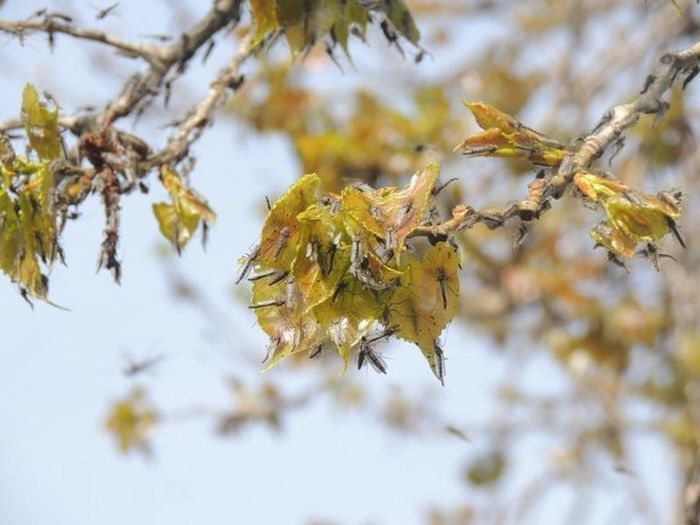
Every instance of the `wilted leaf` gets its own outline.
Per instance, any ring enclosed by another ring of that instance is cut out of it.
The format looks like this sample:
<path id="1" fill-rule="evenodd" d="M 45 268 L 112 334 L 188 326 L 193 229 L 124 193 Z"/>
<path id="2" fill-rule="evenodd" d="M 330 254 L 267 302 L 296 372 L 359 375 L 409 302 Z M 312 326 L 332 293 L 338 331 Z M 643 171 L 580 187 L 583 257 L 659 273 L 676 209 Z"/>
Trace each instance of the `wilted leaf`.
<path id="1" fill-rule="evenodd" d="M 169 191 L 171 198 L 171 203 L 160 202 L 153 204 L 153 211 L 162 234 L 175 245 L 178 251 L 188 243 L 202 220 L 206 226 L 216 221 L 216 216 L 203 198 L 198 195 L 191 189 L 184 185 L 178 176 L 169 168 L 164 166 L 161 170 L 161 180 L 165 188 Z"/>
<path id="2" fill-rule="evenodd" d="M 455 150 L 470 156 L 491 156 L 507 158 L 526 158 L 533 164 L 537 166 L 557 167 L 567 154 L 564 145 L 545 135 L 529 128 L 510 116 L 490 105 L 480 102 L 472 102 L 464 104 L 473 114 L 478 124 L 484 131 L 467 137 Z"/>

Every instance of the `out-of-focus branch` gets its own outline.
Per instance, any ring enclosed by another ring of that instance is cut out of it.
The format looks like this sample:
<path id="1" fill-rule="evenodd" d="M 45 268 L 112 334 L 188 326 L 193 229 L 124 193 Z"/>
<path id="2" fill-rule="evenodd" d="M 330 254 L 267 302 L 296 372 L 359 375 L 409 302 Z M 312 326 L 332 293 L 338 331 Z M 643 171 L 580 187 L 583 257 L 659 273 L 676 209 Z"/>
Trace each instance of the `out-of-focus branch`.
<path id="1" fill-rule="evenodd" d="M 0 32 L 10 33 L 21 39 L 25 36 L 32 33 L 46 33 L 51 41 L 56 33 L 60 33 L 72 36 L 76 38 L 88 40 L 114 47 L 123 55 L 130 57 L 139 57 L 151 63 L 155 63 L 159 58 L 162 48 L 153 44 L 133 43 L 99 30 L 79 27 L 73 24 L 71 18 L 66 16 L 48 13 L 40 17 L 34 16 L 26 20 L 10 21 L 0 20 Z"/>
<path id="2" fill-rule="evenodd" d="M 207 95 L 194 107 L 190 110 L 175 135 L 170 138 L 163 149 L 148 159 L 144 166 L 145 170 L 163 164 L 180 161 L 187 155 L 190 145 L 198 139 L 207 125 L 211 122 L 214 111 L 224 103 L 229 89 L 234 90 L 238 89 L 243 81 L 243 77 L 240 73 L 240 66 L 264 44 L 260 39 L 254 39 L 252 33 L 242 41 L 227 65 L 221 69 L 216 78 L 211 82 Z"/>
<path id="3" fill-rule="evenodd" d="M 452 218 L 440 224 L 425 226 L 415 229 L 411 236 L 443 237 L 452 232 L 467 229 L 481 222 L 493 229 L 500 227 L 509 219 L 517 217 L 526 222 L 537 218 L 551 206 L 551 199 L 559 199 L 579 171 L 587 169 L 612 145 L 622 140 L 624 132 L 636 124 L 643 114 L 655 114 L 659 117 L 669 108 L 663 97 L 679 78 L 683 78 L 684 88 L 700 71 L 700 41 L 683 51 L 665 54 L 651 73 L 647 76 L 643 89 L 635 99 L 628 103 L 615 106 L 606 113 L 590 134 L 574 142 L 555 175 L 549 177 L 543 172 L 538 173 L 538 177 L 529 184 L 527 197 L 508 205 L 479 212 L 467 204 L 460 204 L 453 209 Z"/>
<path id="4" fill-rule="evenodd" d="M 20 118 L 13 118 L 0 123 L 0 133 L 9 132 L 15 130 L 21 129 L 25 126 Z M 78 118 L 73 116 L 60 116 L 58 120 L 59 126 L 66 129 L 72 129 L 77 125 Z"/>
<path id="5" fill-rule="evenodd" d="M 227 26 L 231 22 L 239 18 L 242 0 L 214 0 L 213 6 L 203 19 L 181 35 L 178 41 L 162 48 L 157 62 L 151 65 L 147 71 L 133 76 L 124 86 L 120 95 L 99 114 L 90 116 L 87 124 L 97 124 L 98 128 L 104 129 L 120 118 L 131 114 L 138 104 L 150 95 L 154 95 L 160 93 L 164 79 L 173 67 L 177 65 L 179 70 L 184 70 L 190 58 L 220 30 Z"/>

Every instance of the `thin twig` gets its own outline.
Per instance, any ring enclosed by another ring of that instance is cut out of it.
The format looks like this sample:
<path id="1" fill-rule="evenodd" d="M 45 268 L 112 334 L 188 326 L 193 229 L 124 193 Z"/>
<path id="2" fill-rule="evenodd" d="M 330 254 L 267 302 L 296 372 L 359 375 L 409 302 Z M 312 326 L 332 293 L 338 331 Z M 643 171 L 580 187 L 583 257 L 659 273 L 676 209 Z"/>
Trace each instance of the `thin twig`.
<path id="1" fill-rule="evenodd" d="M 159 165 L 180 161 L 187 155 L 190 145 L 198 139 L 207 125 L 211 123 L 213 112 L 225 102 L 228 90 L 237 90 L 243 82 L 243 78 L 240 73 L 240 68 L 243 63 L 262 47 L 263 43 L 251 34 L 242 41 L 227 65 L 221 69 L 217 76 L 210 84 L 207 95 L 194 107 L 188 112 L 188 116 L 180 126 L 176 134 L 169 139 L 165 147 L 146 161 L 143 166 L 146 170 Z"/>
<path id="2" fill-rule="evenodd" d="M 104 129 L 119 119 L 130 114 L 143 100 L 160 92 L 164 79 L 174 66 L 179 65 L 180 69 L 184 69 L 190 58 L 219 31 L 233 21 L 238 21 L 242 0 L 214 0 L 213 6 L 203 19 L 181 35 L 178 41 L 163 47 L 160 55 L 158 63 L 152 64 L 148 70 L 132 77 L 124 86 L 120 95 L 113 101 L 99 115 L 95 115 L 85 124 L 97 124 L 97 128 Z"/>
<path id="3" fill-rule="evenodd" d="M 20 118 L 13 118 L 4 122 L 0 122 L 0 133 L 3 133 L 21 129 L 24 127 L 24 124 Z M 60 116 L 58 120 L 59 126 L 66 129 L 73 129 L 76 125 L 78 121 L 78 118 L 73 116 Z"/>
<path id="4" fill-rule="evenodd" d="M 41 32 L 50 36 L 56 33 L 60 33 L 72 36 L 76 38 L 88 40 L 108 45 L 117 49 L 125 56 L 142 58 L 150 63 L 155 63 L 160 57 L 161 47 L 156 45 L 130 42 L 105 32 L 93 29 L 78 27 L 69 22 L 62 20 L 58 20 L 50 15 L 46 15 L 42 18 L 31 18 L 26 20 L 12 21 L 6 21 L 0 20 L 0 32 L 9 33 L 21 38 L 28 34 Z"/>

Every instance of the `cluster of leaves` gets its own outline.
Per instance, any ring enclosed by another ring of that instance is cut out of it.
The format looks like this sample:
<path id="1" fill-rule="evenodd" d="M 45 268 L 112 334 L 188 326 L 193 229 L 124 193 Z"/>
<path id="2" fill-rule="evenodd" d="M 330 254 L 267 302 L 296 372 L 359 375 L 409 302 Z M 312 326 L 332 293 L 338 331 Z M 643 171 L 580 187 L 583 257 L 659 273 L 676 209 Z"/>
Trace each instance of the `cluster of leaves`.
<path id="1" fill-rule="evenodd" d="M 80 156 L 77 161 L 66 154 L 59 126 L 59 109 L 51 96 L 43 101 L 35 88 L 29 83 L 22 92 L 22 120 L 28 143 L 26 156 L 17 155 L 7 137 L 0 134 L 0 270 L 19 286 L 22 297 L 48 300 L 49 273 L 56 260 L 66 263 L 59 239 L 67 220 L 79 216 L 75 209 L 90 194 L 98 190 L 102 195 L 107 221 L 104 240 L 98 264 L 112 270 L 118 282 L 120 274 L 120 264 L 116 257 L 119 228 L 119 197 L 137 186 L 146 191 L 144 183 L 136 184 L 132 166 L 145 158 L 150 150 L 140 139 L 124 132 L 110 129 L 87 133 L 82 137 L 78 148 Z M 166 239 L 170 240 L 179 252 L 202 223 L 205 236 L 208 227 L 217 218 L 204 199 L 188 186 L 176 172 L 164 164 L 161 168 L 160 180 L 170 196 L 171 203 L 161 202 L 153 204 L 153 210 L 161 231 Z M 82 167 L 82 158 L 87 158 L 93 167 Z"/>
<path id="2" fill-rule="evenodd" d="M 429 223 L 430 200 L 440 168 L 435 164 L 416 174 L 408 187 L 400 191 L 393 187 L 376 190 L 361 182 L 347 187 L 339 194 L 320 195 L 321 179 L 315 174 L 302 177 L 271 208 L 264 224 L 260 243 L 246 260 L 243 275 L 253 266 L 253 306 L 260 325 L 271 339 L 266 369 L 291 355 L 305 351 L 317 356 L 327 345 L 336 348 L 346 365 L 354 352 L 360 367 L 366 361 L 385 373 L 384 361 L 372 349 L 373 344 L 393 334 L 418 345 L 436 376 L 442 381 L 444 373 L 443 353 L 437 338 L 455 314 L 458 300 L 457 253 L 452 244 L 439 241 L 416 259 L 404 243 L 418 226 Z M 641 195 L 617 181 L 581 171 L 574 178 L 577 190 L 606 211 L 608 218 L 590 232 L 596 242 L 607 248 L 612 259 L 635 256 L 637 243 L 646 243 L 646 253 L 656 265 L 656 242 L 671 231 L 682 241 L 674 224 L 679 213 L 677 200 L 664 192 L 655 197 Z M 557 168 L 567 154 L 565 145 L 531 129 L 492 106 L 482 103 L 467 103 L 483 132 L 468 136 L 456 149 L 469 156 L 491 156 L 526 159 L 536 167 Z"/>
<path id="3" fill-rule="evenodd" d="M 260 243 L 245 260 L 240 280 L 254 268 L 251 308 L 255 310 L 260 326 L 271 339 L 265 370 L 273 367 L 286 357 L 302 352 L 315 356 L 327 348 L 335 348 L 346 366 L 354 354 L 359 368 L 368 363 L 379 372 L 386 373 L 386 365 L 373 346 L 392 335 L 417 344 L 439 381 L 444 380 L 444 354 L 437 340 L 457 310 L 459 294 L 457 271 L 459 264 L 457 250 L 446 242 L 439 242 L 427 248 L 406 243 L 407 239 L 429 214 L 434 187 L 439 174 L 439 165 L 432 164 L 416 174 L 406 188 L 387 187 L 376 190 L 364 184 L 346 187 L 341 194 L 322 194 L 320 178 L 314 174 L 303 176 L 271 207 L 263 226 Z"/>
<path id="4" fill-rule="evenodd" d="M 57 241 L 62 227 L 56 195 L 56 181 L 52 164 L 62 155 L 62 146 L 58 123 L 58 108 L 50 109 L 47 104 L 42 102 L 35 88 L 28 84 L 24 89 L 22 104 L 22 119 L 29 142 L 28 157 L 16 156 L 8 139 L 0 135 L 0 269 L 14 282 L 18 284 L 24 297 L 28 294 L 35 298 L 46 299 L 48 291 L 48 272 L 55 261 L 62 258 L 62 251 Z"/>
<path id="5" fill-rule="evenodd" d="M 574 186 L 592 203 L 603 208 L 608 217 L 591 230 L 590 235 L 597 244 L 607 249 L 610 259 L 624 266 L 622 258 L 630 258 L 637 255 L 637 246 L 641 243 L 646 244 L 642 254 L 649 257 L 654 265 L 658 267 L 656 243 L 668 233 L 673 233 L 681 244 L 686 247 L 675 223 L 680 215 L 680 192 L 660 192 L 655 196 L 645 195 L 612 178 L 606 173 L 595 174 L 587 171 L 580 171 L 574 175 Z M 456 149 L 468 156 L 492 156 L 506 158 L 525 158 L 535 166 L 547 168 L 558 168 L 568 152 L 563 144 L 529 128 L 512 117 L 487 104 L 481 103 L 466 103 L 467 107 L 472 113 L 483 132 L 468 136 Z"/>
<path id="6" fill-rule="evenodd" d="M 338 44 L 349 58 L 348 42 L 351 34 L 365 41 L 367 27 L 377 16 L 381 28 L 386 38 L 401 49 L 398 40 L 400 36 L 417 47 L 420 35 L 410 12 L 402 0 L 250 0 L 250 7 L 253 19 L 256 38 L 261 40 L 278 31 L 283 33 L 294 56 L 307 50 L 317 42 L 324 41 L 329 54 Z"/>
<path id="7" fill-rule="evenodd" d="M 630 258 L 637 254 L 637 245 L 644 242 L 647 246 L 646 253 L 658 267 L 656 243 L 668 233 L 672 233 L 684 248 L 685 244 L 676 225 L 676 221 L 680 215 L 680 192 L 660 192 L 656 195 L 645 195 L 633 190 L 620 182 L 586 172 L 578 172 L 574 178 L 575 187 L 590 200 L 604 209 L 607 218 L 591 230 L 590 234 L 597 244 L 607 249 L 611 257 L 617 258 L 621 257 Z"/>

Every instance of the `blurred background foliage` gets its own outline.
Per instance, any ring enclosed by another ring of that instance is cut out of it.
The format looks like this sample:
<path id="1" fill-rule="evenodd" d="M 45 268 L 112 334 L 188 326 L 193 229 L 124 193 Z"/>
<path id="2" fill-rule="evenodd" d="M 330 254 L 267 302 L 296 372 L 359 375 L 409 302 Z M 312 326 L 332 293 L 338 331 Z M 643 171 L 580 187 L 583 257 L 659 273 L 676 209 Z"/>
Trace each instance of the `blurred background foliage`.
<path id="1" fill-rule="evenodd" d="M 426 514 L 426 522 L 435 525 L 522 522 L 559 486 L 568 485 L 583 493 L 598 490 L 603 470 L 630 476 L 628 497 L 610 517 L 611 523 L 660 523 L 647 505 L 644 490 L 653 491 L 653 480 L 638 480 L 626 446 L 639 433 L 663 436 L 674 455 L 667 467 L 678 472 L 679 492 L 675 508 L 663 509 L 664 519 L 683 523 L 685 495 L 697 480 L 700 437 L 700 207 L 700 154 L 695 146 L 700 102 L 695 83 L 685 92 L 674 90 L 669 111 L 661 119 L 645 118 L 634 128 L 620 154 L 600 161 L 622 182 L 649 192 L 674 186 L 684 190 L 684 210 L 680 220 L 689 248 L 684 251 L 668 239 L 662 249 L 676 260 L 664 259 L 658 272 L 643 257 L 630 263 L 630 275 L 594 250 L 587 231 L 601 217 L 567 195 L 525 232 L 516 224 L 494 232 L 482 225 L 457 236 L 464 268 L 460 275 L 461 304 L 456 322 L 490 340 L 493 353 L 506 364 L 507 378 L 493 394 L 496 408 L 489 424 L 473 426 L 468 413 L 441 415 L 439 392 L 389 389 L 381 396 L 370 395 L 351 372 L 338 378 L 338 362 L 297 357 L 263 378 L 252 374 L 264 350 L 251 351 L 249 370 L 230 380 L 232 403 L 226 410 L 197 407 L 170 414 L 159 409 L 147 395 L 142 379 L 149 366 L 124 369 L 137 385 L 109 408 L 105 424 L 122 452 L 157 450 L 161 423 L 203 416 L 214 420 L 218 434 L 233 437 L 252 425 L 262 425 L 277 433 L 286 419 L 324 394 L 338 411 L 362 410 L 393 431 L 417 436 L 436 431 L 468 443 L 477 436 L 489 446 L 465 448 L 463 474 L 457 481 L 487 492 L 504 506 L 467 500 L 457 508 L 444 508 L 439 501 Z M 326 188 L 336 191 L 353 180 L 377 186 L 403 184 L 429 161 L 443 162 L 443 179 L 458 178 L 440 197 L 442 215 L 462 201 L 483 209 L 521 198 L 535 172 L 525 161 L 467 160 L 452 151 L 466 135 L 479 129 L 460 101 L 484 100 L 565 143 L 588 132 L 609 106 L 635 96 L 656 59 L 667 51 L 682 48 L 700 38 L 700 12 L 695 2 L 658 0 L 530 0 L 519 2 L 500 0 L 406 0 L 421 33 L 420 47 L 404 45 L 403 60 L 415 62 L 415 68 L 396 68 L 391 64 L 402 58 L 379 34 L 369 32 L 367 50 L 358 42 L 350 44 L 352 59 L 325 46 L 278 43 L 262 56 L 224 112 L 248 134 L 273 134 L 286 140 L 302 172 L 318 172 Z M 554 438 L 555 446 L 541 466 L 541 476 L 523 486 L 514 500 L 498 499 L 510 477 L 517 477 L 521 439 L 535 432 Z M 175 297 L 196 307 L 204 319 L 217 319 L 213 332 L 226 330 L 228 312 L 218 311 L 168 254 L 162 257 Z M 526 367 L 543 356 L 556 365 L 552 383 L 564 382 L 563 394 L 541 394 L 523 380 Z M 312 366 L 323 372 L 291 396 L 277 381 Z M 461 370 L 450 370 L 447 383 L 464 381 Z M 586 523 L 585 511 L 572 506 L 571 515 Z M 237 290 L 235 301 L 245 301 L 244 292 Z"/>

